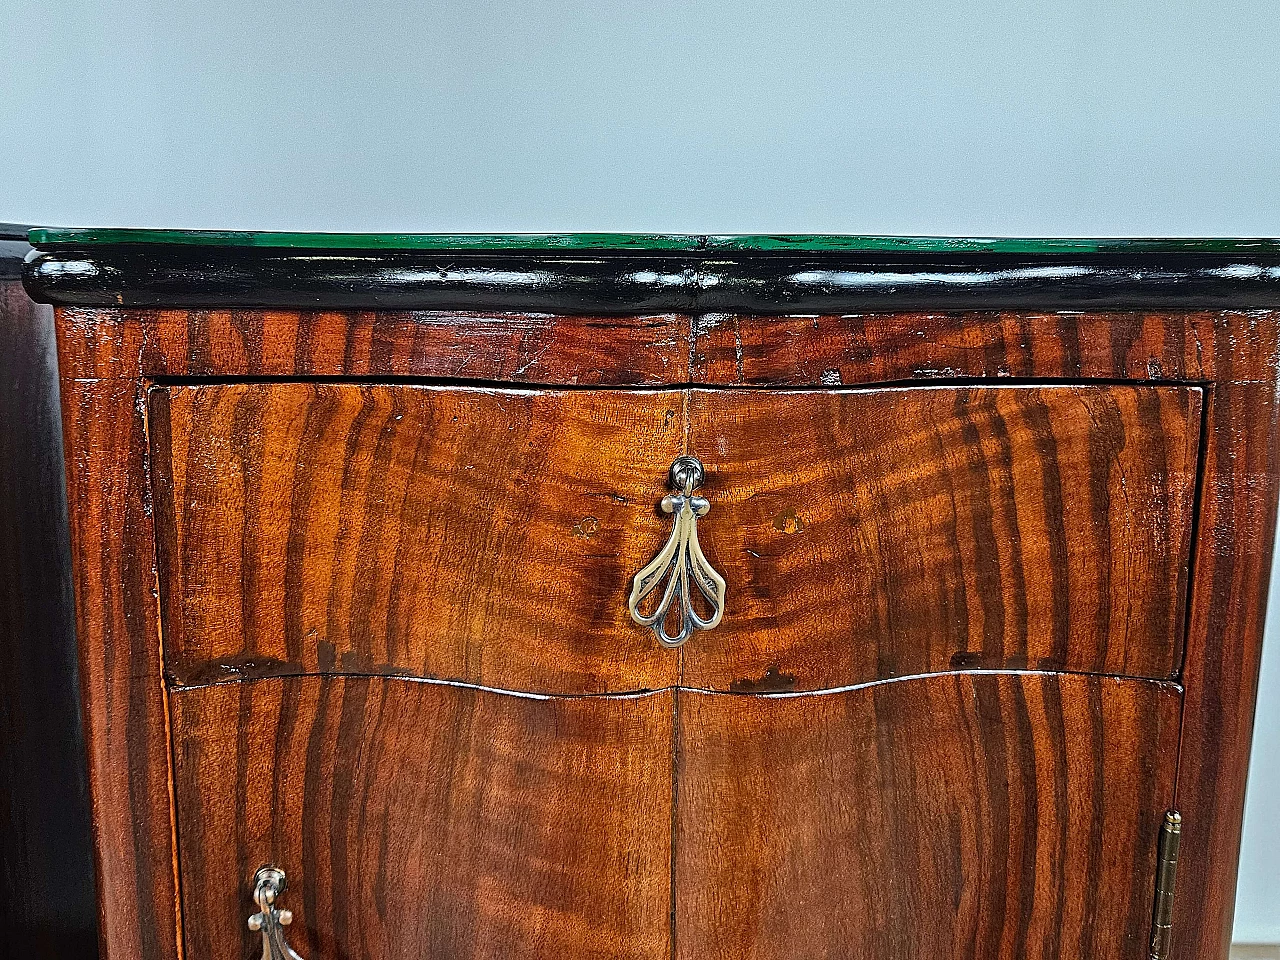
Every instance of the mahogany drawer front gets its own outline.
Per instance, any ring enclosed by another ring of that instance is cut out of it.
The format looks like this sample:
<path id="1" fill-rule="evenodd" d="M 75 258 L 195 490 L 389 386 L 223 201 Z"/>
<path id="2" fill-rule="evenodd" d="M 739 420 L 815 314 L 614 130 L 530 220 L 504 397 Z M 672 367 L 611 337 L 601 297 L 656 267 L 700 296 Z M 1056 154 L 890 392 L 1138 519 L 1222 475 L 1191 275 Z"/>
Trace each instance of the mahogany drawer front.
<path id="1" fill-rule="evenodd" d="M 150 403 L 168 672 L 178 684 L 295 673 L 394 674 L 454 679 L 522 691 L 584 693 L 654 689 L 678 682 L 697 688 L 743 691 L 822 689 L 902 675 L 967 667 L 1060 669 L 1150 677 L 1173 675 L 1182 628 L 1196 474 L 1200 389 L 1174 386 L 929 387 L 844 391 L 531 391 L 379 385 L 282 383 L 155 388 Z M 666 650 L 627 617 L 628 581 L 665 538 L 665 520 L 655 509 L 668 465 L 686 446 L 704 456 L 711 513 L 701 521 L 703 549 L 731 586 L 722 625 L 699 633 L 681 652 Z"/>
<path id="2" fill-rule="evenodd" d="M 665 958 L 677 956 L 858 957 L 1123 958 L 1140 954 L 1148 931 L 1158 828 L 1172 795 L 1180 696 L 1173 683 L 1054 674 L 957 672 L 821 694 L 749 697 L 681 690 L 626 696 L 537 698 L 399 678 L 281 678 L 180 690 L 172 695 L 179 864 L 187 956 L 248 957 L 261 940 L 245 927 L 247 879 L 265 862 L 288 873 L 289 942 L 306 958 L 526 957 Z"/>

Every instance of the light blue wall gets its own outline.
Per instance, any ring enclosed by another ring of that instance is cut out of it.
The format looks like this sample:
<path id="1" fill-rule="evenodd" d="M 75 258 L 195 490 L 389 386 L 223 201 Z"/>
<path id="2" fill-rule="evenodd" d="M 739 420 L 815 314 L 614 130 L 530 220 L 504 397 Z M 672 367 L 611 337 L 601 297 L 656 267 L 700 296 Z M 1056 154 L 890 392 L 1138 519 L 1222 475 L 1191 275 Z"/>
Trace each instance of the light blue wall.
<path id="1" fill-rule="evenodd" d="M 1245 831 L 1236 911 L 1235 940 L 1248 943 L 1280 943 L 1280 588 L 1280 557 L 1274 564 L 1256 724 L 1254 747 L 1246 805 Z"/>
<path id="2" fill-rule="evenodd" d="M 374 2 L 52 2 L 4 0 L 0 10 L 0 219 L 66 224 L 364 230 L 811 232 L 1001 235 L 1280 235 L 1280 21 L 1271 2 L 1093 0 L 913 2 L 670 0 L 618 3 Z M 1280 939 L 1280 640 L 1270 642 L 1251 791 L 1237 933 L 1245 940 Z"/>

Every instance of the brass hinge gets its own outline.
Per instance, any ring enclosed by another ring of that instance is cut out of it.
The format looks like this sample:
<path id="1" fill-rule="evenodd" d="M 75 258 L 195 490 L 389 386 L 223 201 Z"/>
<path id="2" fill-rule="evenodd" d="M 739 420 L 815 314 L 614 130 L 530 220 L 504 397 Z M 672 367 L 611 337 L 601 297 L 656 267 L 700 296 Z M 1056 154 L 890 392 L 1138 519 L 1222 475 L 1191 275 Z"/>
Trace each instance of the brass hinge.
<path id="1" fill-rule="evenodd" d="M 1170 950 L 1174 897 L 1182 821 L 1181 815 L 1175 811 L 1167 811 L 1160 835 L 1158 851 L 1158 859 L 1150 950 L 1150 960 L 1166 960 Z"/>

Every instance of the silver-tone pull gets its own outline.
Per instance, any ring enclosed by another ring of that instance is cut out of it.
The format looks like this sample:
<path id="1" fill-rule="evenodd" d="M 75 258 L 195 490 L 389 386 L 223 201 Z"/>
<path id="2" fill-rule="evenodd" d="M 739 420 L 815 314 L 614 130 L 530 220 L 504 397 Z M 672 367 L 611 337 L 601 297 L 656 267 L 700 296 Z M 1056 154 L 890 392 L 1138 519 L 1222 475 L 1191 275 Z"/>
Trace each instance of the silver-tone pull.
<path id="1" fill-rule="evenodd" d="M 679 493 L 663 497 L 660 505 L 663 512 L 673 515 L 674 525 L 668 541 L 653 559 L 634 576 L 628 603 L 630 614 L 637 624 L 651 628 L 660 644 L 671 649 L 683 645 L 696 629 L 710 629 L 718 625 L 722 617 L 726 590 L 725 580 L 713 569 L 700 548 L 697 532 L 697 519 L 708 514 L 711 505 L 705 498 L 692 495 L 704 478 L 704 468 L 699 460 L 691 456 L 680 456 L 670 467 L 670 484 Z M 668 581 L 657 608 L 650 614 L 642 614 L 638 606 L 668 577 Z M 690 581 L 708 603 L 710 615 L 704 618 L 694 608 Z M 680 628 L 675 635 L 667 633 L 666 621 L 676 602 Z"/>
<path id="2" fill-rule="evenodd" d="M 247 919 L 250 931 L 261 932 L 263 943 L 262 960 L 303 960 L 286 942 L 283 928 L 292 922 L 292 911 L 279 909 L 275 906 L 276 898 L 286 889 L 286 876 L 283 870 L 273 866 L 264 866 L 257 871 L 254 878 L 254 899 L 260 912 Z"/>

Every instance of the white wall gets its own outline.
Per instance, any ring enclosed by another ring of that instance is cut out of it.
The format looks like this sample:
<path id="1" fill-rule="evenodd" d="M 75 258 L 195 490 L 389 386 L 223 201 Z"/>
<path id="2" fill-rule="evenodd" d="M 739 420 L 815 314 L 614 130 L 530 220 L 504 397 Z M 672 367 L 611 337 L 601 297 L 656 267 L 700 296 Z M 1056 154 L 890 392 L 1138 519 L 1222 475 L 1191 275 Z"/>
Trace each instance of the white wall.
<path id="1" fill-rule="evenodd" d="M 1280 21 L 1271 2 L 1089 0 L 912 2 L 688 0 L 621 2 L 252 2 L 0 1 L 0 220 L 69 224 L 340 230 L 798 232 L 1001 235 L 1280 235 Z M 1280 939 L 1280 638 L 1270 640 L 1251 789 L 1237 933 L 1244 940 Z"/>

